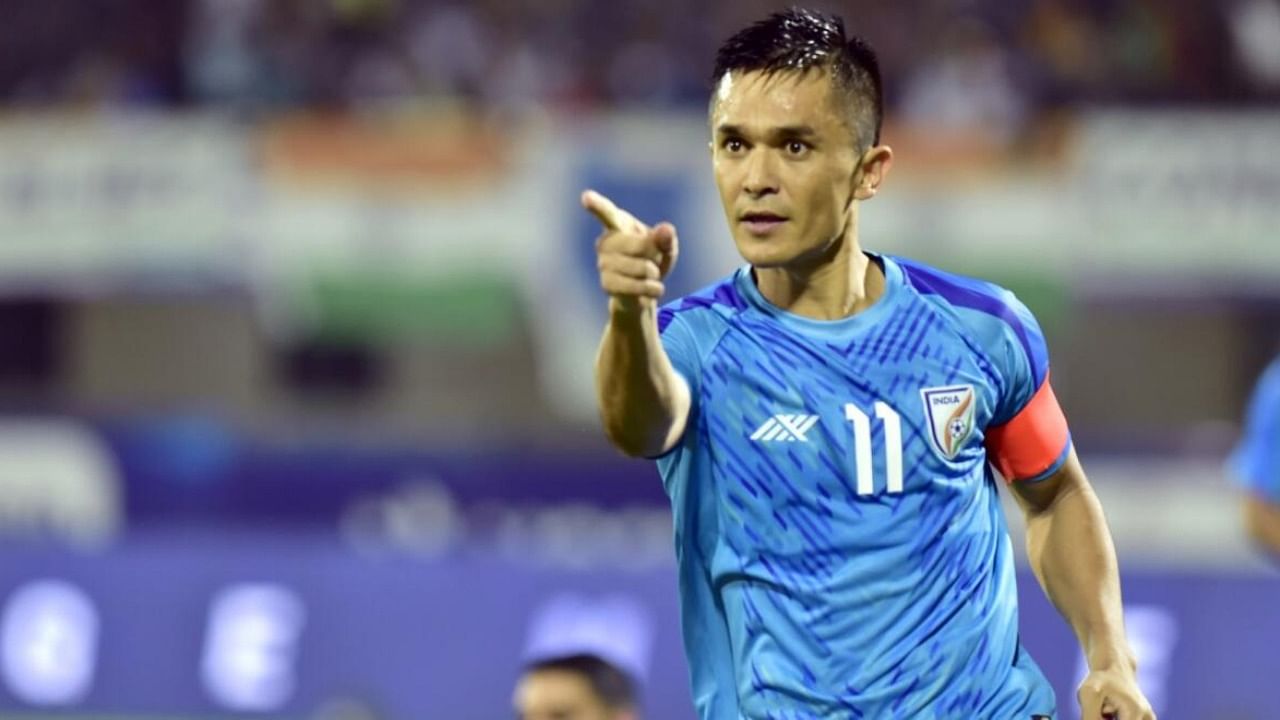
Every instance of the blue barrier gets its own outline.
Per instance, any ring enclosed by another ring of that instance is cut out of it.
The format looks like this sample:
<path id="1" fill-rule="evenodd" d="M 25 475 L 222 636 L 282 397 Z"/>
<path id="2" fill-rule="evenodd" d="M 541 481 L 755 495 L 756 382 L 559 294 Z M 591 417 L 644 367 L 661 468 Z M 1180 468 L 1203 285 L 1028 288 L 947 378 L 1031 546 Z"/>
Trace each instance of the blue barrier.
<path id="1" fill-rule="evenodd" d="M 307 718 L 336 698 L 356 698 L 387 718 L 477 720 L 509 716 L 509 695 L 521 663 L 532 620 L 543 607 L 568 593 L 582 600 L 623 598 L 643 609 L 652 630 L 645 695 L 649 718 L 691 719 L 672 568 L 665 566 L 635 571 L 601 568 L 577 571 L 467 552 L 431 561 L 396 553 L 366 555 L 312 534 L 295 535 L 140 533 L 101 554 L 76 554 L 51 548 L 6 548 L 0 557 L 0 710 L 133 714 L 251 714 L 257 717 Z M 1140 572 L 1125 576 L 1130 629 L 1143 659 L 1144 679 L 1165 720 L 1221 718 L 1264 720 L 1280 717 L 1275 640 L 1280 637 L 1280 579 L 1268 576 Z M 1063 717 L 1072 717 L 1079 654 L 1070 632 L 1025 571 L 1021 577 L 1023 640 L 1055 685 Z"/>

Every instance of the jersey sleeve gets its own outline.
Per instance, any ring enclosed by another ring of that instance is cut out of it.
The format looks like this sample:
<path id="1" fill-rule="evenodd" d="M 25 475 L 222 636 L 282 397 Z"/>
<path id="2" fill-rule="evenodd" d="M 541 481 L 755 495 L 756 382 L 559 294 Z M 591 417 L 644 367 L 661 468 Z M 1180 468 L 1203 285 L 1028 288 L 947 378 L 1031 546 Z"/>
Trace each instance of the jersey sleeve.
<path id="1" fill-rule="evenodd" d="M 700 324 L 689 317 L 689 312 L 678 313 L 673 308 L 661 308 L 658 315 L 658 327 L 663 348 L 675 371 L 686 381 L 690 394 L 690 408 L 683 437 L 664 453 L 649 457 L 654 460 L 668 461 L 686 444 L 686 440 L 691 434 L 690 428 L 694 426 L 699 408 L 701 377 L 701 342 L 697 331 Z"/>
<path id="2" fill-rule="evenodd" d="M 690 323 L 686 313 L 677 314 L 674 310 L 664 308 L 658 312 L 658 326 L 663 348 L 677 373 L 683 377 L 689 386 L 691 397 L 696 401 L 701 374 L 699 344 L 695 329 Z"/>
<path id="3" fill-rule="evenodd" d="M 1228 460 L 1228 469 L 1234 480 L 1245 490 L 1271 502 L 1280 503 L 1280 359 L 1267 370 L 1258 383 L 1248 406 L 1241 440 Z"/>
<path id="4" fill-rule="evenodd" d="M 991 425 L 987 428 L 985 440 L 989 460 L 1007 481 L 1036 481 L 1050 476 L 1060 468 L 1068 456 L 1071 444 L 1067 423 L 1052 388 L 1047 347 L 1040 326 L 1026 306 L 1008 291 L 1003 291 L 1001 299 L 1003 324 L 991 356 L 1004 380 Z"/>

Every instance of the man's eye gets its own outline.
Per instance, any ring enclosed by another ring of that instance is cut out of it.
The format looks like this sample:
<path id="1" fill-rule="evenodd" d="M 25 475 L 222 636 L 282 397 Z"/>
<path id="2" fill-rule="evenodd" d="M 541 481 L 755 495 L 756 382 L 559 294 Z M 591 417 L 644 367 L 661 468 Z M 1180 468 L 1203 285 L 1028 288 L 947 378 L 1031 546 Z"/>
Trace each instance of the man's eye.
<path id="1" fill-rule="evenodd" d="M 794 140 L 787 143 L 787 152 L 792 155 L 803 155 L 810 147 L 804 142 Z"/>
<path id="2" fill-rule="evenodd" d="M 740 152 L 744 147 L 743 142 L 739 139 L 729 139 L 724 142 L 724 147 L 727 151 L 735 153 Z"/>

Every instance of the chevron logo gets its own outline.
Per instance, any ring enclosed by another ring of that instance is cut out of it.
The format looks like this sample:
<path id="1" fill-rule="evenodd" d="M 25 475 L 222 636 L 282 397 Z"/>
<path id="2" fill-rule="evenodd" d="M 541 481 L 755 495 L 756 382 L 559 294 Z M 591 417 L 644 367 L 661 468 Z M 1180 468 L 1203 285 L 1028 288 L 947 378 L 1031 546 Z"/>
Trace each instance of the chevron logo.
<path id="1" fill-rule="evenodd" d="M 793 414 L 778 414 L 768 419 L 754 431 L 750 437 L 752 441 L 767 442 L 808 442 L 806 434 L 819 420 L 819 416 L 815 415 Z"/>

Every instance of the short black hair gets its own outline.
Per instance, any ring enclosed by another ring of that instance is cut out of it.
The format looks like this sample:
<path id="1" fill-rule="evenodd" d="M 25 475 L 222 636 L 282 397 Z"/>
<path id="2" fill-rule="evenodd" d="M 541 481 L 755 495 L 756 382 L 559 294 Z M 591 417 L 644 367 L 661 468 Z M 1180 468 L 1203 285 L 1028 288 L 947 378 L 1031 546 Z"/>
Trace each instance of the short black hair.
<path id="1" fill-rule="evenodd" d="M 581 676 L 586 680 L 598 698 L 610 709 L 623 709 L 637 707 L 635 685 L 629 675 L 612 664 L 593 654 L 583 653 L 534 661 L 525 666 L 525 674 L 547 671 L 560 671 L 573 673 Z"/>
<path id="2" fill-rule="evenodd" d="M 844 91 L 850 110 L 850 124 L 861 150 L 879 144 L 883 113 L 883 90 L 878 58 L 868 43 L 858 36 L 846 36 L 844 23 L 841 17 L 801 8 L 792 8 L 774 14 L 734 34 L 718 48 L 712 79 L 713 89 L 726 74 L 733 71 L 774 73 L 789 71 L 804 72 L 814 68 L 826 69 L 830 72 L 836 87 Z"/>

